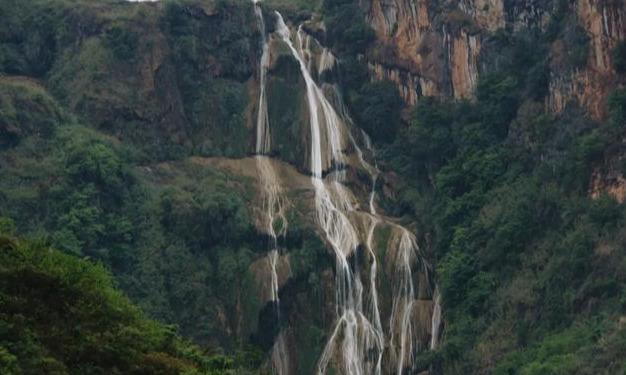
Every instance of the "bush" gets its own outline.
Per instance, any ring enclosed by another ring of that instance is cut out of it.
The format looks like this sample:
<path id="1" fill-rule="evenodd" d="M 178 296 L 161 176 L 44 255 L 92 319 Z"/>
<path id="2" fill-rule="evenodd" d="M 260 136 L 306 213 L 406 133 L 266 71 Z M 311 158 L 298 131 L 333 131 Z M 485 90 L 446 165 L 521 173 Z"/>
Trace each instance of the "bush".
<path id="1" fill-rule="evenodd" d="M 30 136 L 49 138 L 54 134 L 55 129 L 65 121 L 66 117 L 58 104 L 41 86 L 30 80 L 16 78 L 11 80 L 0 80 L 0 148 L 13 147 L 17 145 L 23 140 Z"/>
<path id="2" fill-rule="evenodd" d="M 580 26 L 577 25 L 568 29 L 567 29 L 564 35 L 564 40 L 567 50 L 567 62 L 570 67 L 576 69 L 582 68 L 586 65 L 589 52 L 589 37 L 584 29 Z"/>
<path id="3" fill-rule="evenodd" d="M 105 32 L 105 45 L 111 50 L 112 50 L 115 57 L 120 60 L 125 61 L 133 60 L 135 56 L 138 45 L 138 36 L 127 28 L 116 26 L 114 26 Z"/>
<path id="4" fill-rule="evenodd" d="M 615 69 L 618 73 L 622 74 L 626 73 L 626 41 L 620 41 L 612 51 L 612 59 L 613 65 Z"/>
<path id="5" fill-rule="evenodd" d="M 350 0 L 339 0 L 335 1 L 329 0 L 323 2 L 324 19 L 326 24 L 328 42 L 336 49 L 349 54 L 354 54 L 363 52 L 375 38 L 375 32 L 365 21 L 364 15 L 357 2 Z"/>
<path id="6" fill-rule="evenodd" d="M 116 289 L 108 273 L 100 266 L 59 253 L 36 242 L 24 241 L 17 242 L 0 236 L 0 297 L 2 304 L 0 315 L 0 367 L 4 374 L 33 373 L 132 373 L 177 374 L 208 370 L 204 368 L 203 358 L 192 357 L 185 353 L 199 352 L 196 348 L 181 340 L 170 328 L 149 320 Z"/>
<path id="7" fill-rule="evenodd" d="M 26 3 L 9 1 L 0 4 L 0 14 L 2 14 L 3 22 L 0 26 L 0 71 L 12 74 L 26 75 L 42 77 L 48 72 L 55 60 L 57 51 L 57 43 L 56 34 L 59 24 L 53 13 L 39 2 L 34 1 Z"/>
<path id="8" fill-rule="evenodd" d="M 376 141 L 386 143 L 393 141 L 400 126 L 400 110 L 402 102 L 397 89 L 393 83 L 385 81 L 380 82 L 366 83 L 352 99 L 352 107 L 358 124 Z"/>
<path id="9" fill-rule="evenodd" d="M 611 113 L 613 121 L 615 125 L 621 128 L 626 124 L 626 89 L 620 89 L 622 90 L 617 90 L 610 95 L 608 100 L 610 113 Z"/>
<path id="10" fill-rule="evenodd" d="M 440 262 L 437 270 L 439 286 L 443 296 L 444 303 L 447 309 L 451 309 L 463 303 L 465 297 L 469 282 L 476 274 L 476 270 L 471 257 L 457 250 L 449 254 Z"/>

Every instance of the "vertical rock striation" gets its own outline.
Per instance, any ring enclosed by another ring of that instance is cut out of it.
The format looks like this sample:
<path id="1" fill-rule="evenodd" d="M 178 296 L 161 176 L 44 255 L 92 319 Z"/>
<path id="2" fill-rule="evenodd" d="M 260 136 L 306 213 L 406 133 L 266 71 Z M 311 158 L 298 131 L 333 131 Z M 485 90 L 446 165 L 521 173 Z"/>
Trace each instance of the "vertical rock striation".
<path id="1" fill-rule="evenodd" d="M 481 66 L 481 60 L 484 54 L 494 51 L 485 50 L 484 40 L 502 29 L 521 32 L 530 31 L 535 28 L 546 30 L 557 11 L 557 1 L 517 0 L 452 0 L 446 1 L 371 0 L 360 2 L 367 19 L 378 38 L 366 57 L 373 79 L 393 81 L 407 104 L 413 105 L 423 96 L 439 96 L 459 99 L 472 97 L 481 71 L 490 68 Z M 611 63 L 611 53 L 618 41 L 626 37 L 626 3 L 622 0 L 609 1 L 593 0 L 578 0 L 567 6 L 566 12 L 574 16 L 576 21 L 589 38 L 588 59 L 584 66 L 573 69 L 566 68 L 559 57 L 564 47 L 556 41 L 551 53 L 551 73 L 546 107 L 556 112 L 562 111 L 568 103 L 573 102 L 583 107 L 595 118 L 604 118 L 604 97 L 623 82 L 617 77 Z"/>

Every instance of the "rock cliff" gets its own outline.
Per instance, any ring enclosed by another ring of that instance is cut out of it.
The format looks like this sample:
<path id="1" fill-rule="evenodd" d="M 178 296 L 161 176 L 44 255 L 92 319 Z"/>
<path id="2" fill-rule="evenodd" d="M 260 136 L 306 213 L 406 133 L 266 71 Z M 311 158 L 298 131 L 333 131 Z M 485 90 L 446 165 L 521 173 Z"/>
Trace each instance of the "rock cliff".
<path id="1" fill-rule="evenodd" d="M 583 107 L 596 119 L 605 116 L 604 101 L 608 93 L 625 82 L 616 75 L 611 63 L 611 52 L 619 40 L 623 40 L 626 32 L 626 4 L 621 0 L 614 1 L 580 0 L 559 6 L 556 1 L 512 0 L 452 0 L 448 1 L 368 0 L 360 3 L 369 23 L 376 33 L 376 42 L 366 56 L 372 75 L 378 79 L 387 79 L 396 83 L 404 100 L 410 104 L 415 104 L 420 96 L 438 96 L 458 98 L 471 98 L 479 76 L 491 68 L 486 56 L 494 52 L 485 47 L 485 41 L 503 31 L 526 33 L 538 28 L 544 31 L 565 14 L 573 18 L 571 22 L 582 29 L 588 40 L 587 56 L 582 65 L 571 69 L 563 60 L 566 47 L 560 37 L 553 41 L 550 53 L 550 65 L 549 94 L 546 104 L 552 111 L 561 112 L 569 102 L 573 102 Z"/>

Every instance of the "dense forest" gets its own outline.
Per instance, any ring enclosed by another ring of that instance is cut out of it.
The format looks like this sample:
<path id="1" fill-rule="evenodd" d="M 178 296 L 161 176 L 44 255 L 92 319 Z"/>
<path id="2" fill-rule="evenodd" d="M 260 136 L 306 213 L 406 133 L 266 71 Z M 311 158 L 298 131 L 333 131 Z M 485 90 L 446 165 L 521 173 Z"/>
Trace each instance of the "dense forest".
<path id="1" fill-rule="evenodd" d="M 272 57 L 267 89 L 269 121 L 276 128 L 274 157 L 289 188 L 288 232 L 281 241 L 289 271 L 278 270 L 281 320 L 273 317 L 274 304 L 262 296 L 263 256 L 272 239 L 258 227 L 259 198 L 252 156 L 262 39 L 252 3 L 244 0 L 165 0 L 150 4 L 111 0 L 0 0 L 0 369 L 1 374 L 227 374 L 272 373 L 267 357 L 282 328 L 293 329 L 297 373 L 311 373 L 332 331 L 334 259 L 312 218 L 305 148 L 297 144 L 309 133 L 305 105 L 305 81 L 287 48 L 271 37 Z M 443 330 L 439 345 L 418 352 L 409 367 L 396 373 L 461 374 L 621 374 L 626 372 L 626 185 L 626 43 L 623 29 L 609 50 L 610 82 L 592 111 L 584 101 L 570 100 L 556 110 L 550 103 L 559 77 L 576 77 L 593 63 L 593 36 L 582 26 L 578 1 L 545 1 L 542 23 L 518 27 L 515 13 L 505 26 L 484 31 L 478 21 L 457 9 L 457 1 L 434 1 L 426 6 L 434 24 L 451 35 L 480 35 L 482 44 L 475 82 L 469 95 L 456 95 L 452 76 L 431 96 L 423 88 L 413 103 L 398 88 L 410 79 L 379 75 L 372 66 L 399 66 L 409 72 L 415 65 L 383 41 L 366 2 L 351 0 L 268 0 L 261 3 L 268 35 L 276 33 L 273 11 L 279 10 L 294 30 L 298 24 L 336 56 L 336 65 L 314 77 L 321 84 L 338 86 L 353 124 L 370 136 L 380 178 L 374 179 L 380 211 L 412 229 L 441 295 Z M 363 170 L 347 167 L 355 195 L 369 195 L 369 181 Z M 419 47 L 420 61 L 432 58 L 439 47 L 423 42 Z M 392 289 L 393 269 L 379 278 L 381 294 Z M 625 4 L 617 0 L 611 9 L 620 9 L 621 25 L 626 25 Z M 392 230 L 382 227 L 371 232 L 386 239 Z M 622 185 L 603 182 L 608 174 Z"/>

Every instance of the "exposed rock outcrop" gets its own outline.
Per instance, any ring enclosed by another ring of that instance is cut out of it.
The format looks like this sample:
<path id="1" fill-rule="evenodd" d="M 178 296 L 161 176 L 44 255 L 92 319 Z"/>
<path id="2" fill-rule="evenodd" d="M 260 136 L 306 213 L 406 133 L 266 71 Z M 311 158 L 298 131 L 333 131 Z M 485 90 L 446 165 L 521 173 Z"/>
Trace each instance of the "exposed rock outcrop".
<path id="1" fill-rule="evenodd" d="M 595 200 L 604 194 L 607 194 L 616 200 L 617 202 L 622 203 L 626 200 L 626 180 L 620 172 L 613 170 L 607 171 L 603 171 L 599 169 L 595 169 L 592 174 L 589 191 L 589 195 Z"/>
<path id="2" fill-rule="evenodd" d="M 578 0 L 575 5 L 575 9 L 578 21 L 589 37 L 589 43 L 587 63 L 583 68 L 570 72 L 559 71 L 557 67 L 553 67 L 550 83 L 549 108 L 556 112 L 561 112 L 570 101 L 574 101 L 584 107 L 592 117 L 599 119 L 605 117 L 605 97 L 619 85 L 624 83 L 616 75 L 611 62 L 611 53 L 619 40 L 623 40 L 626 36 L 626 4 L 623 0 L 609 1 L 587 0 Z M 553 55 L 558 52 L 558 46 L 554 46 Z"/>
<path id="3" fill-rule="evenodd" d="M 377 36 L 376 45 L 368 56 L 370 70 L 377 79 L 389 79 L 397 84 L 402 97 L 408 104 L 414 104 L 420 96 L 452 96 L 456 98 L 470 98 L 478 77 L 478 60 L 481 45 L 480 36 L 477 32 L 482 27 L 489 29 L 496 29 L 504 22 L 499 5 L 487 6 L 486 2 L 480 7 L 470 1 L 459 2 L 453 11 L 441 13 L 440 4 L 421 0 L 416 2 L 400 0 L 372 0 L 367 6 L 367 17 Z M 477 20 L 473 20 L 471 15 L 477 16 Z"/>
<path id="4" fill-rule="evenodd" d="M 591 0 L 578 0 L 566 9 L 559 9 L 556 2 L 531 0 L 455 0 L 443 1 L 372 0 L 361 2 L 369 23 L 375 31 L 377 40 L 367 57 L 369 69 L 375 79 L 388 79 L 396 84 L 404 101 L 413 106 L 421 96 L 440 96 L 458 98 L 471 98 L 481 72 L 491 67 L 481 65 L 482 54 L 491 52 L 484 50 L 484 40 L 503 28 L 516 31 L 530 30 L 536 28 L 546 30 L 554 15 L 560 11 L 573 15 L 579 25 L 589 38 L 588 59 L 584 66 L 573 69 L 565 67 L 560 58 L 566 48 L 557 40 L 553 46 L 551 53 L 552 67 L 546 106 L 556 112 L 560 112 L 572 101 L 582 106 L 595 118 L 603 118 L 605 114 L 604 97 L 623 82 L 617 77 L 611 63 L 611 53 L 616 44 L 626 36 L 626 3 L 622 0 L 609 1 Z"/>

